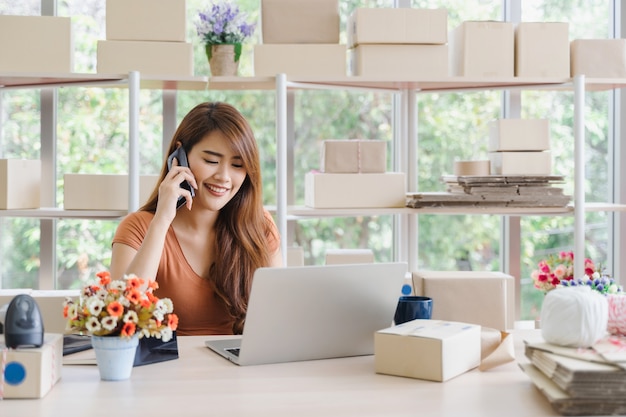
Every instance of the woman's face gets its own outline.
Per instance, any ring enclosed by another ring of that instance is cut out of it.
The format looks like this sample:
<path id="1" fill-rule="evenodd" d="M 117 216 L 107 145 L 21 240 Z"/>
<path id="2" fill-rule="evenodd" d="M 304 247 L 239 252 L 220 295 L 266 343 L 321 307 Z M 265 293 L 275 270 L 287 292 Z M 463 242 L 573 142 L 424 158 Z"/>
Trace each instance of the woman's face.
<path id="1" fill-rule="evenodd" d="M 188 155 L 189 166 L 198 184 L 198 188 L 193 204 L 215 211 L 222 209 L 233 197 L 238 192 L 246 177 L 247 173 L 240 155 L 233 153 L 226 137 L 219 131 L 213 131 L 200 140 L 191 150 Z"/>

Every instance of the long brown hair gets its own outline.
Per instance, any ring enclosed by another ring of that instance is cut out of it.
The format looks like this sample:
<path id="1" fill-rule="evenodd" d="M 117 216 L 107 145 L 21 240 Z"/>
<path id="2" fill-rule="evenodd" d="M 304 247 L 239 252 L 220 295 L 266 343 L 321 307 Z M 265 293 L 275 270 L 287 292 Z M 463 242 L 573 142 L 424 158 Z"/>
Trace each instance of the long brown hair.
<path id="1" fill-rule="evenodd" d="M 220 131 L 229 141 L 234 152 L 241 157 L 247 175 L 239 191 L 220 211 L 215 224 L 216 247 L 218 252 L 210 269 L 208 278 L 214 285 L 217 296 L 226 306 L 234 321 L 233 333 L 242 333 L 250 291 L 252 277 L 255 270 L 260 267 L 269 265 L 271 255 L 267 246 L 268 236 L 273 230 L 263 210 L 262 193 L 262 183 L 259 153 L 255 137 L 246 119 L 231 105 L 219 102 L 206 102 L 198 105 L 186 115 L 176 130 L 169 147 L 167 155 L 174 151 L 179 141 L 188 153 L 200 140 L 213 131 Z M 140 210 L 155 212 L 158 200 L 158 185 L 162 182 L 168 171 L 166 162 L 164 161 L 159 180 L 148 201 Z"/>

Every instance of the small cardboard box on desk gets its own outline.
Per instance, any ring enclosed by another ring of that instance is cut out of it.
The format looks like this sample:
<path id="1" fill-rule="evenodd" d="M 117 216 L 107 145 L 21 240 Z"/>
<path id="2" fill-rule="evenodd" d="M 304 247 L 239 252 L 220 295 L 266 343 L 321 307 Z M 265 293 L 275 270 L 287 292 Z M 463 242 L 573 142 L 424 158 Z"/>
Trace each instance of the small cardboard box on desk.
<path id="1" fill-rule="evenodd" d="M 413 287 L 416 295 L 423 295 L 433 298 L 433 311 L 432 318 L 438 320 L 460 321 L 477 324 L 482 326 L 499 330 L 505 330 L 514 328 L 515 310 L 514 277 L 501 272 L 481 271 L 418 271 L 413 273 Z"/>
<path id="2" fill-rule="evenodd" d="M 375 369 L 377 373 L 408 377 L 443 382 L 479 366 L 481 358 L 481 326 L 472 324 L 435 320 L 426 320 L 418 319 L 396 326 L 381 330 L 375 333 Z"/>
<path id="3" fill-rule="evenodd" d="M 61 377 L 61 372 L 63 348 L 63 338 L 61 334 L 48 333 L 44 334 L 44 344 L 37 348 L 24 348 L 10 349 L 5 346 L 3 338 L 0 344 L 0 360 L 3 373 L 0 379 L 0 399 L 21 398 L 41 398 L 46 395 Z"/>

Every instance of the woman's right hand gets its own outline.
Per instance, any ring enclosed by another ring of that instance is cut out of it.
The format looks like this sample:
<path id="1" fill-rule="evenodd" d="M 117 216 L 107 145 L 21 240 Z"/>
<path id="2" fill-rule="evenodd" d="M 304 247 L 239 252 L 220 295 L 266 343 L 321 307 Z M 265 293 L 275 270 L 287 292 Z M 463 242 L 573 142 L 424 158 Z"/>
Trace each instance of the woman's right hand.
<path id="1" fill-rule="evenodd" d="M 172 167 L 159 186 L 159 190 L 158 201 L 155 216 L 167 221 L 171 223 L 176 215 L 176 208 L 178 199 L 182 196 L 186 199 L 185 207 L 191 211 L 193 200 L 190 192 L 179 185 L 184 181 L 188 181 L 194 189 L 197 189 L 197 183 L 191 171 L 188 167 L 179 166 L 179 161 L 175 157 L 172 162 Z"/>

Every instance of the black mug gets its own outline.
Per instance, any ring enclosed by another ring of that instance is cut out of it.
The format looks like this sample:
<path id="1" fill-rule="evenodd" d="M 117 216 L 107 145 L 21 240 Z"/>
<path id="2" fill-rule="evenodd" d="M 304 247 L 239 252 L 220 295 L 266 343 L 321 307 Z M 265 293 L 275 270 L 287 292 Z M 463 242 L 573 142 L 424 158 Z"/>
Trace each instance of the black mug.
<path id="1" fill-rule="evenodd" d="M 398 302 L 394 317 L 394 323 L 397 325 L 417 319 L 431 319 L 432 313 L 433 302 L 432 298 L 424 296 L 401 296 L 398 301 Z"/>

